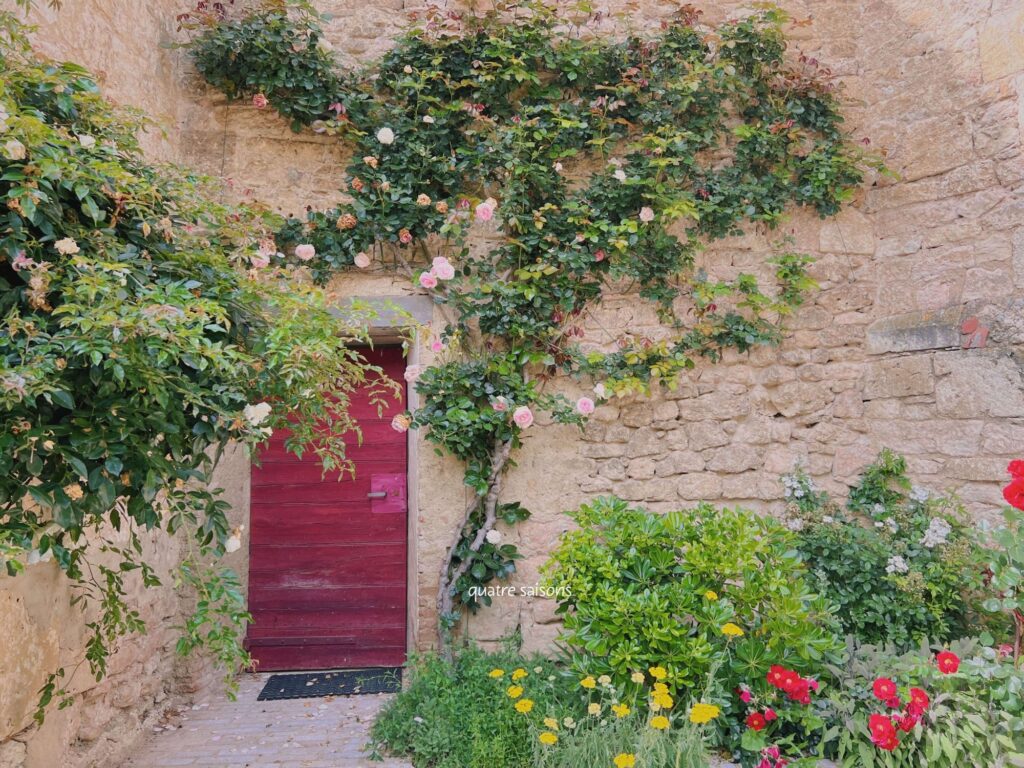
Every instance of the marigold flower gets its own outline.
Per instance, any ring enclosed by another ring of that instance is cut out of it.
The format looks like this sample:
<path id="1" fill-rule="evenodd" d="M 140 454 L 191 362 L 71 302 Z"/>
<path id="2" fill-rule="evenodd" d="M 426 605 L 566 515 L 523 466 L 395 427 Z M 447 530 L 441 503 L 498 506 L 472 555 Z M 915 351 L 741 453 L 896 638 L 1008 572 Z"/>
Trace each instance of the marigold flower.
<path id="1" fill-rule="evenodd" d="M 628 705 L 620 703 L 621 704 L 614 704 L 611 708 L 617 718 L 622 718 L 628 716 L 630 712 L 630 709 Z"/>
<path id="2" fill-rule="evenodd" d="M 558 739 L 557 735 L 549 731 L 546 731 L 539 734 L 538 739 L 542 744 L 549 745 L 553 745 L 557 743 Z"/>
<path id="3" fill-rule="evenodd" d="M 695 724 L 704 724 L 718 717 L 720 713 L 720 708 L 714 705 L 698 702 L 692 706 L 689 715 L 690 721 Z"/>
<path id="4" fill-rule="evenodd" d="M 670 695 L 665 693 L 655 693 L 653 697 L 654 703 L 658 705 L 659 708 L 664 709 L 669 709 L 674 705 L 674 701 Z"/>
<path id="5" fill-rule="evenodd" d="M 534 703 L 531 699 L 521 699 L 515 704 L 515 709 L 519 712 L 524 714 L 529 713 L 533 709 Z"/>
<path id="6" fill-rule="evenodd" d="M 595 679 L 591 676 L 588 676 L 581 680 L 580 685 L 587 689 L 594 689 L 597 684 Z"/>
<path id="7" fill-rule="evenodd" d="M 635 755 L 630 753 L 619 753 L 613 760 L 614 765 L 618 768 L 635 768 L 636 760 Z"/>
<path id="8" fill-rule="evenodd" d="M 734 623 L 728 622 L 721 627 L 722 633 L 730 637 L 740 637 L 745 634 L 744 630 Z"/>
<path id="9" fill-rule="evenodd" d="M 649 672 L 652 677 L 657 680 L 664 680 L 667 676 L 667 672 L 664 667 L 659 666 L 649 667 Z"/>
<path id="10" fill-rule="evenodd" d="M 512 672 L 511 677 L 512 681 L 517 681 L 529 676 L 526 670 L 522 668 L 518 668 Z"/>
<path id="11" fill-rule="evenodd" d="M 718 595 L 714 590 L 709 590 L 704 593 L 704 598 L 710 601 L 715 601 L 719 599 Z"/>
<path id="12" fill-rule="evenodd" d="M 514 685 L 508 687 L 506 692 L 509 697 L 515 699 L 519 698 L 523 694 L 524 690 L 522 686 Z"/>
<path id="13" fill-rule="evenodd" d="M 670 722 L 668 718 L 662 715 L 657 715 L 650 720 L 650 726 L 658 730 L 665 730 L 669 728 Z"/>
<path id="14" fill-rule="evenodd" d="M 490 671 L 489 676 L 496 679 L 504 676 L 505 672 L 499 668 L 495 668 Z"/>

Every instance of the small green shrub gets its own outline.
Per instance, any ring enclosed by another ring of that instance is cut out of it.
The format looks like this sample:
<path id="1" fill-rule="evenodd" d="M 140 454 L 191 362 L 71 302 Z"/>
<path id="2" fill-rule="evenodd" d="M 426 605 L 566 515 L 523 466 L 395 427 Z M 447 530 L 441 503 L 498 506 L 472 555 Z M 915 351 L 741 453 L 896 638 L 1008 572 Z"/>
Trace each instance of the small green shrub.
<path id="1" fill-rule="evenodd" d="M 852 644 L 846 663 L 830 670 L 835 683 L 829 690 L 830 724 L 824 735 L 824 753 L 837 760 L 841 768 L 961 768 L 965 766 L 1024 766 L 1024 671 L 1015 668 L 1006 650 L 983 647 L 975 640 L 961 640 L 944 647 L 925 644 L 902 655 L 876 646 Z M 890 752 L 873 745 L 869 728 L 869 716 L 893 712 L 873 694 L 874 681 L 881 676 L 893 680 L 902 691 L 913 685 L 926 692 L 929 701 L 920 721 L 908 731 L 898 730 L 898 743 Z M 936 651 L 951 652 L 960 661 L 953 672 L 936 664 Z"/>
<path id="2" fill-rule="evenodd" d="M 667 681 L 675 690 L 707 686 L 713 677 L 711 698 L 728 710 L 736 702 L 731 692 L 748 679 L 763 678 L 772 664 L 785 664 L 802 673 L 817 673 L 824 659 L 840 648 L 828 605 L 807 587 L 791 533 L 772 520 L 741 510 L 718 510 L 706 505 L 658 516 L 613 498 L 601 498 L 571 514 L 580 528 L 564 534 L 545 569 L 548 586 L 558 591 L 564 626 L 562 637 L 571 667 L 586 674 L 610 674 L 616 681 L 628 680 L 632 672 L 658 665 L 668 670 Z"/>
<path id="3" fill-rule="evenodd" d="M 528 719 L 516 711 L 505 691 L 512 671 L 522 668 L 539 684 L 531 686 L 531 695 L 540 712 L 547 708 L 576 681 L 566 683 L 552 662 L 541 658 L 526 659 L 510 652 L 491 654 L 470 646 L 449 662 L 435 655 L 427 655 L 415 659 L 408 669 L 410 684 L 381 713 L 371 731 L 371 742 L 375 754 L 387 753 L 407 757 L 418 768 L 529 768 L 533 752 Z M 501 679 L 494 679 L 490 674 L 496 668 L 505 672 Z"/>
<path id="4" fill-rule="evenodd" d="M 910 487 L 903 458 L 883 450 L 877 461 L 865 470 L 858 485 L 851 491 L 845 510 L 817 488 L 802 471 L 783 478 L 788 503 L 788 525 L 797 532 L 797 546 L 808 567 L 813 587 L 839 605 L 838 617 L 845 632 L 870 643 L 890 643 L 906 650 L 925 637 L 940 642 L 970 634 L 976 627 L 976 590 L 981 587 L 982 557 L 961 503 L 951 496 L 936 495 Z"/>

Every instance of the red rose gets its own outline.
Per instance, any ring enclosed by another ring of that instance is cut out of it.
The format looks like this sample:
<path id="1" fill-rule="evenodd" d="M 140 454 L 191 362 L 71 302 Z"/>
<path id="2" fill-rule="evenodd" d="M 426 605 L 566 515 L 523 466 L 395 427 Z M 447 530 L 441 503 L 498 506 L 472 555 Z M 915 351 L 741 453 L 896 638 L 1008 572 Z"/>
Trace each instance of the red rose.
<path id="1" fill-rule="evenodd" d="M 918 718 L 909 712 L 899 719 L 898 724 L 899 729 L 906 733 L 912 731 L 918 722 Z"/>
<path id="2" fill-rule="evenodd" d="M 921 714 L 927 709 L 930 703 L 930 699 L 927 693 L 922 688 L 910 688 L 910 697 L 909 710 L 914 713 Z"/>
<path id="3" fill-rule="evenodd" d="M 752 731 L 761 731 L 766 727 L 767 723 L 764 715 L 758 712 L 754 712 L 749 715 L 746 720 L 746 724 Z"/>
<path id="4" fill-rule="evenodd" d="M 897 696 L 897 686 L 891 679 L 885 678 L 877 678 L 873 684 L 873 693 L 876 698 L 882 701 L 889 701 Z"/>
<path id="5" fill-rule="evenodd" d="M 1008 473 L 1015 479 L 1024 479 L 1024 460 L 1020 459 L 1009 462 L 1007 469 Z"/>
<path id="6" fill-rule="evenodd" d="M 887 751 L 893 751 L 899 744 L 896 729 L 890 717 L 880 714 L 872 714 L 869 719 L 869 728 L 872 742 L 878 747 Z"/>
<path id="7" fill-rule="evenodd" d="M 1024 511 L 1024 477 L 1015 477 L 1003 490 L 1003 494 L 1004 498 L 1011 506 Z"/>
<path id="8" fill-rule="evenodd" d="M 787 672 L 784 668 L 778 665 L 772 665 L 766 677 L 768 683 L 774 687 L 778 688 L 782 688 L 782 681 L 786 678 Z"/>
<path id="9" fill-rule="evenodd" d="M 939 671 L 945 674 L 951 674 L 957 672 L 960 664 L 960 658 L 953 653 L 948 651 L 943 651 L 936 655 L 936 660 Z"/>

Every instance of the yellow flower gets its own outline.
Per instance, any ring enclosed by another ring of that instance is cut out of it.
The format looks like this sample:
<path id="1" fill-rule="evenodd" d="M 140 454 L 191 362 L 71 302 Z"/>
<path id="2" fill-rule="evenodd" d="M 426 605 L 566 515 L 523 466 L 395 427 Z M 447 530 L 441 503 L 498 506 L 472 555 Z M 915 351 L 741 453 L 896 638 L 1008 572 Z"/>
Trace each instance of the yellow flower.
<path id="1" fill-rule="evenodd" d="M 657 680 L 664 680 L 667 676 L 667 672 L 662 666 L 657 666 L 649 668 L 649 672 L 652 677 Z"/>
<path id="2" fill-rule="evenodd" d="M 658 708 L 668 709 L 672 707 L 674 702 L 671 696 L 665 693 L 654 693 L 653 698 L 654 702 L 660 707 Z"/>
<path id="3" fill-rule="evenodd" d="M 700 702 L 693 705 L 690 711 L 689 718 L 692 723 L 699 724 L 704 724 L 718 717 L 720 713 L 720 708 L 716 706 Z"/>
<path id="4" fill-rule="evenodd" d="M 718 600 L 719 596 L 714 590 L 709 590 L 704 593 L 705 598 L 710 601 L 714 601 Z"/>
<path id="5" fill-rule="evenodd" d="M 636 762 L 635 755 L 628 753 L 620 753 L 615 757 L 613 761 L 616 768 L 635 768 Z"/>
<path id="6" fill-rule="evenodd" d="M 722 626 L 721 630 L 724 635 L 731 637 L 740 637 L 745 634 L 744 630 L 737 625 L 731 622 L 729 622 Z"/>
<path id="7" fill-rule="evenodd" d="M 588 704 L 588 713 L 591 715 L 599 715 L 601 712 L 601 705 L 597 702 Z"/>
<path id="8" fill-rule="evenodd" d="M 611 682 L 611 677 L 607 675 L 601 675 L 598 679 L 598 683 L 602 685 L 609 685 Z"/>
<path id="9" fill-rule="evenodd" d="M 507 695 L 511 698 L 516 699 L 523 695 L 524 689 L 520 686 L 514 685 L 508 687 L 507 691 Z"/>
<path id="10" fill-rule="evenodd" d="M 517 681 L 523 678 L 527 677 L 528 674 L 526 670 L 522 668 L 518 668 L 512 672 L 511 677 L 512 681 Z"/>
<path id="11" fill-rule="evenodd" d="M 581 686 L 588 689 L 594 689 L 596 686 L 596 681 L 592 676 L 588 676 L 581 681 Z"/>
<path id="12" fill-rule="evenodd" d="M 654 728 L 660 730 L 664 730 L 669 728 L 670 722 L 666 716 L 659 715 L 652 718 L 650 724 Z"/>
<path id="13" fill-rule="evenodd" d="M 663 694 L 668 693 L 668 688 L 666 684 L 659 682 L 654 684 L 653 689 L 654 693 L 659 693 Z"/>
<path id="14" fill-rule="evenodd" d="M 544 725 L 550 730 L 555 731 L 559 730 L 558 729 L 558 721 L 554 718 L 548 717 L 543 720 Z"/>
<path id="15" fill-rule="evenodd" d="M 558 742 L 558 738 L 556 734 L 549 731 L 546 731 L 541 733 L 538 737 L 539 741 L 543 744 L 548 745 L 553 745 Z"/>
<path id="16" fill-rule="evenodd" d="M 519 712 L 524 714 L 528 713 L 533 709 L 534 703 L 531 699 L 522 699 L 517 701 L 515 705 L 515 709 Z"/>
<path id="17" fill-rule="evenodd" d="M 495 679 L 500 678 L 505 674 L 503 669 L 494 668 L 489 674 L 490 677 Z"/>
<path id="18" fill-rule="evenodd" d="M 652 712 L 657 712 L 661 710 L 661 706 L 657 702 L 652 700 L 649 705 Z"/>
<path id="19" fill-rule="evenodd" d="M 642 672 L 637 671 L 632 673 L 631 680 L 635 683 L 641 684 L 644 683 L 646 678 Z"/>
<path id="20" fill-rule="evenodd" d="M 626 716 L 630 713 L 630 709 L 628 705 L 619 703 L 612 706 L 612 710 L 618 718 L 622 718 Z"/>

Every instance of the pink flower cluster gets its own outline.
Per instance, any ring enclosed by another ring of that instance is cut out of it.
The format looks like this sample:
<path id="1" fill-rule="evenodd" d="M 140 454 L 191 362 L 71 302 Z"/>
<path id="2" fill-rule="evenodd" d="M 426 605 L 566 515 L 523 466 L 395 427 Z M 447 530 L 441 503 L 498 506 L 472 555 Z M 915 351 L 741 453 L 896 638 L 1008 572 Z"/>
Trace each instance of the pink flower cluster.
<path id="1" fill-rule="evenodd" d="M 436 288 L 440 281 L 452 280 L 455 276 L 455 269 L 445 256 L 440 256 L 433 259 L 431 270 L 421 273 L 419 279 L 419 283 L 423 288 L 430 289 Z"/>
<path id="2" fill-rule="evenodd" d="M 776 745 L 772 745 L 762 749 L 761 754 L 762 760 L 757 764 L 756 768 L 785 768 L 790 762 L 786 759 L 781 757 L 781 749 Z"/>

